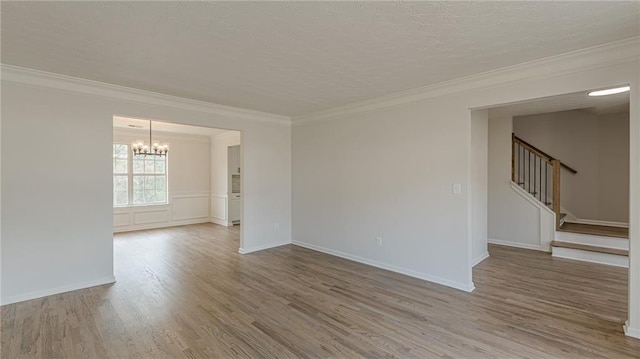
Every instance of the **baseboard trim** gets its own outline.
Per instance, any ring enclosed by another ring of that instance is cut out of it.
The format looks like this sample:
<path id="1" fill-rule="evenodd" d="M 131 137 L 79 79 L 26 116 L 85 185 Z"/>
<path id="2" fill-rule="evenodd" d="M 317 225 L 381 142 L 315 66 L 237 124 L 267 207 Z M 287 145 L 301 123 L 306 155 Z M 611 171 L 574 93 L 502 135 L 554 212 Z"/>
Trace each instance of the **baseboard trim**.
<path id="1" fill-rule="evenodd" d="M 250 248 L 240 248 L 237 253 L 243 254 L 247 254 L 272 248 L 273 248 L 289 244 L 291 244 L 291 242 L 286 241 L 288 242 L 278 242 L 265 244 L 263 245 Z"/>
<path id="2" fill-rule="evenodd" d="M 106 284 L 115 283 L 116 281 L 114 276 L 110 276 L 104 278 L 63 286 L 17 295 L 2 298 L 0 305 L 2 306 L 15 303 L 44 297 L 67 292 L 83 289 Z"/>
<path id="3" fill-rule="evenodd" d="M 640 328 L 633 328 L 629 326 L 629 324 L 628 319 L 623 326 L 624 332 L 627 336 L 640 339 Z"/>
<path id="4" fill-rule="evenodd" d="M 467 292 L 472 292 L 475 288 L 473 281 L 467 284 L 453 281 L 436 276 L 418 272 L 411 270 L 368 259 L 366 258 L 335 250 L 315 245 L 293 240 L 292 244 L 305 248 L 331 255 L 364 264 L 383 269 L 420 279 L 442 285 Z"/>
<path id="5" fill-rule="evenodd" d="M 485 260 L 486 259 L 490 256 L 488 252 L 485 252 L 472 261 L 472 267 L 474 267 L 478 264 Z"/>
<path id="6" fill-rule="evenodd" d="M 596 220 L 584 219 L 579 219 L 579 218 L 573 221 L 567 221 L 570 222 L 582 224 L 597 225 L 625 228 L 630 228 L 628 223 L 621 222 L 607 221 Z"/>
<path id="7" fill-rule="evenodd" d="M 216 224 L 228 227 L 231 226 L 233 225 L 231 224 L 230 224 L 224 220 L 215 218 L 210 218 L 210 222 Z"/>
<path id="8" fill-rule="evenodd" d="M 196 224 L 209 223 L 213 221 L 208 217 L 201 217 L 203 218 L 177 220 L 166 222 L 160 222 L 151 224 L 131 225 L 127 226 L 123 226 L 123 228 L 113 227 L 113 234 L 118 233 L 131 232 L 135 231 L 157 229 L 173 227 L 188 225 Z"/>
<path id="9" fill-rule="evenodd" d="M 545 252 L 549 252 L 549 251 L 537 245 L 523 243 L 506 241 L 494 239 L 488 239 L 488 243 L 491 244 L 513 247 L 525 249 L 536 250 Z"/>

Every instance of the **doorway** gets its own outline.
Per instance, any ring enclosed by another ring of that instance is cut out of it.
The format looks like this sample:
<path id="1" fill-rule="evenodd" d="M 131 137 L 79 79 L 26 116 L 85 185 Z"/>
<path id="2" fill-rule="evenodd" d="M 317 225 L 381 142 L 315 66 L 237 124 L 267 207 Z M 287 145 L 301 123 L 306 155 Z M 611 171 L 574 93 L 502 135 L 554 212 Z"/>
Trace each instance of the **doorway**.
<path id="1" fill-rule="evenodd" d="M 606 280 L 592 282 L 594 293 L 607 290 L 599 287 L 615 281 L 619 284 L 617 296 L 622 304 L 612 316 L 622 320 L 629 312 L 624 301 L 627 293 L 630 257 L 629 227 L 633 224 L 629 216 L 630 202 L 630 178 L 635 154 L 631 151 L 633 138 L 629 92 L 600 97 L 588 95 L 593 89 L 572 93 L 471 111 L 472 122 L 485 110 L 486 129 L 487 167 L 486 187 L 477 184 L 471 189 L 487 193 L 486 214 L 486 238 L 489 250 L 496 254 L 494 261 L 506 260 L 507 256 L 521 256 L 510 269 L 516 272 L 521 262 L 524 268 L 531 258 L 538 263 L 537 269 L 549 270 L 547 274 L 566 273 L 567 279 L 572 266 L 579 273 L 594 272 L 593 278 L 604 278 L 609 274 Z M 476 284 L 481 284 L 484 276 L 491 275 L 484 272 L 482 260 L 472 261 L 475 257 L 470 256 Z M 478 230 L 478 211 L 477 194 L 472 194 L 472 234 Z M 576 284 L 559 281 L 560 288 L 579 290 L 569 295 L 577 299 L 585 293 Z M 471 124 L 472 150 L 474 138 L 482 138 L 482 122 Z M 487 244 L 480 243 L 477 237 L 470 236 L 472 253 L 478 248 L 487 248 Z M 553 301 L 552 293 L 541 287 L 540 295 L 544 300 Z M 532 274 L 532 270 L 521 270 L 521 280 Z M 472 166 L 483 167 L 481 163 L 472 155 Z M 477 181 L 472 172 L 472 182 Z"/>
<path id="2" fill-rule="evenodd" d="M 488 109 L 488 239 L 492 243 L 551 252 L 557 256 L 627 267 L 629 213 L 630 123 L 629 92 L 598 97 L 588 95 L 592 90 L 578 92 L 496 107 Z"/>
<path id="3" fill-rule="evenodd" d="M 229 206 L 233 195 L 237 195 L 234 219 L 238 225 L 242 216 L 241 177 L 234 178 L 230 172 L 233 167 L 239 175 L 242 167 L 241 145 L 241 131 L 236 131 L 171 123 L 161 121 L 120 116 L 113 116 L 113 229 L 114 233 L 161 228 L 203 223 L 213 223 L 224 226 L 233 226 Z M 230 147 L 234 147 L 235 155 L 232 159 L 227 153 Z M 238 191 L 234 193 L 232 187 L 235 180 Z"/>

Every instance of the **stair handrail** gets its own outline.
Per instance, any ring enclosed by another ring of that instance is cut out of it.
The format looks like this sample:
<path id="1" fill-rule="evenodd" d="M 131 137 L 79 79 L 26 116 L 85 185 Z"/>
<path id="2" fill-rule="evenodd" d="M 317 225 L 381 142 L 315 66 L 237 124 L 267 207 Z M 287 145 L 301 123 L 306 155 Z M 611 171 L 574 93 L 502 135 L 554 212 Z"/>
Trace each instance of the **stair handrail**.
<path id="1" fill-rule="evenodd" d="M 549 163 L 557 159 L 552 156 L 548 154 L 527 142 L 512 133 L 512 140 L 517 143 L 519 143 L 533 153 L 535 153 L 544 160 Z M 578 171 L 561 161 L 560 162 L 561 166 L 569 171 L 574 174 L 578 174 Z"/>
<path id="2" fill-rule="evenodd" d="M 512 181 L 517 183 L 521 187 L 526 190 L 526 184 L 528 179 L 529 193 L 546 205 L 551 205 L 556 218 L 556 229 L 560 229 L 561 222 L 560 195 L 561 168 L 564 168 L 576 175 L 577 171 L 564 163 L 518 137 L 512 132 Z M 552 185 L 551 194 L 551 201 L 548 203 L 547 194 L 549 191 L 547 181 L 547 167 L 551 165 L 551 181 Z M 523 156 L 529 153 L 529 159 L 527 163 L 527 168 L 521 166 L 520 148 L 524 149 Z M 533 155 L 533 192 L 531 189 L 532 180 L 531 173 L 531 155 Z M 544 185 L 543 187 L 542 176 L 542 171 L 544 167 Z M 536 168 L 540 169 L 536 175 Z M 538 159 L 538 164 L 536 164 L 536 156 Z M 536 184 L 536 178 L 540 180 Z M 542 166 L 543 160 L 546 165 Z M 542 194 L 544 191 L 544 201 Z M 516 173 L 516 164 L 517 166 L 517 176 Z M 518 149 L 517 155 L 516 148 Z"/>

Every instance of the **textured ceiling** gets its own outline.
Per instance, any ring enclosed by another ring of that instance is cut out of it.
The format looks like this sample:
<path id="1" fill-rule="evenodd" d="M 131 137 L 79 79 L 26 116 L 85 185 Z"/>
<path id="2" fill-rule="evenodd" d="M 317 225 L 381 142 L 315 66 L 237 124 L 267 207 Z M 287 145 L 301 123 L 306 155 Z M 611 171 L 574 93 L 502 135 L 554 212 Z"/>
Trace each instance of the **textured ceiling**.
<path id="1" fill-rule="evenodd" d="M 572 110 L 583 109 L 599 115 L 604 115 L 629 111 L 630 97 L 629 92 L 605 96 L 592 97 L 587 95 L 589 91 L 579 92 L 549 97 L 497 107 L 489 109 L 489 118 L 523 116 Z"/>
<path id="2" fill-rule="evenodd" d="M 287 115 L 299 115 L 583 48 L 639 35 L 640 2 L 541 2 L 261 2 L 3 2 L 1 6 L 1 61 L 5 63 L 226 105 Z"/>

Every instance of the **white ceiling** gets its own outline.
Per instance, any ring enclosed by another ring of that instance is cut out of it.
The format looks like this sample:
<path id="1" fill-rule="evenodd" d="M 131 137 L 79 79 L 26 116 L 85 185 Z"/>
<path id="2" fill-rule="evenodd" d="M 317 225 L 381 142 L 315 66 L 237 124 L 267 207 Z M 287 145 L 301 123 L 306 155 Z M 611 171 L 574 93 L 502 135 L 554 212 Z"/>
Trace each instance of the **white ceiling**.
<path id="1" fill-rule="evenodd" d="M 230 131 L 220 129 L 177 124 L 173 123 L 153 121 L 152 128 L 153 133 L 158 132 L 184 134 L 206 136 L 214 136 L 222 134 Z M 150 124 L 148 119 L 139 119 L 116 116 L 114 116 L 113 122 L 114 128 L 120 128 L 134 131 L 138 131 L 148 133 Z"/>
<path id="2" fill-rule="evenodd" d="M 5 63 L 231 106 L 294 116 L 448 80 L 625 38 L 640 35 L 640 1 L 546 2 L 541 1 L 521 2 L 207 2 L 3 2 L 1 6 L 1 61 Z"/>
<path id="3" fill-rule="evenodd" d="M 591 91 L 579 92 L 537 99 L 529 101 L 502 106 L 489 109 L 489 114 L 490 118 L 523 116 L 572 110 L 583 109 L 599 115 L 603 115 L 624 112 L 628 112 L 630 101 L 629 92 L 612 95 L 594 97 L 586 95 Z"/>

